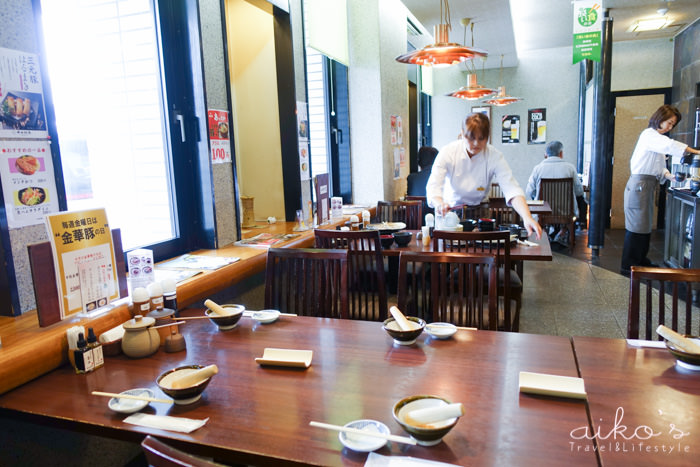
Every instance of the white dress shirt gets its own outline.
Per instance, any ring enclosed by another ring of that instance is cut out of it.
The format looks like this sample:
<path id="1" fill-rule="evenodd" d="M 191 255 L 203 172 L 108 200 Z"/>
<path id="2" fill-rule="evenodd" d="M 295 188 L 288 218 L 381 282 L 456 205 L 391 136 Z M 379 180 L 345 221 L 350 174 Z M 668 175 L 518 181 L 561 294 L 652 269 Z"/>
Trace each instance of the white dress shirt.
<path id="1" fill-rule="evenodd" d="M 448 144 L 440 150 L 432 167 L 431 174 L 426 187 L 428 203 L 433 208 L 432 200 L 436 197 L 442 197 L 443 201 L 451 206 L 460 204 L 477 205 L 486 200 L 492 183 L 498 183 L 508 203 L 515 196 L 525 196 L 523 191 L 513 176 L 510 168 L 504 158 L 503 154 L 488 143 L 484 150 L 470 158 L 467 152 L 466 142 L 463 138 Z"/>
<path id="2" fill-rule="evenodd" d="M 632 175 L 654 175 L 661 183 L 669 172 L 666 167 L 665 155 L 669 154 L 679 159 L 685 152 L 687 145 L 674 140 L 660 133 L 652 128 L 647 128 L 640 135 L 630 160 L 630 171 Z"/>

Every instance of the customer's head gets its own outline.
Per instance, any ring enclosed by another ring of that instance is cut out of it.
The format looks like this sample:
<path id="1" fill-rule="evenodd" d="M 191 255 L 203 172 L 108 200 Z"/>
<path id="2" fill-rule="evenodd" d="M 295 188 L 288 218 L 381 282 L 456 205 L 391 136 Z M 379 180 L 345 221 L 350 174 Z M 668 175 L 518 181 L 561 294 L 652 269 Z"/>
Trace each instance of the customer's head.
<path id="1" fill-rule="evenodd" d="M 422 146 L 418 151 L 417 160 L 418 158 L 418 163 L 421 168 L 426 168 L 432 166 L 436 157 L 438 153 L 438 149 L 434 147 L 428 146 Z"/>
<path id="2" fill-rule="evenodd" d="M 488 117 L 481 113 L 471 113 L 466 117 L 465 124 L 464 135 L 466 140 L 469 153 L 473 155 L 482 151 L 487 144 L 490 133 L 490 122 Z"/>
<path id="3" fill-rule="evenodd" d="M 664 105 L 659 107 L 650 118 L 648 127 L 657 130 L 664 129 L 663 134 L 673 129 L 681 120 L 681 114 L 676 107 L 669 105 Z"/>
<path id="4" fill-rule="evenodd" d="M 559 141 L 552 141 L 546 145 L 545 150 L 545 154 L 547 158 L 552 157 L 560 157 L 563 150 L 563 144 Z"/>

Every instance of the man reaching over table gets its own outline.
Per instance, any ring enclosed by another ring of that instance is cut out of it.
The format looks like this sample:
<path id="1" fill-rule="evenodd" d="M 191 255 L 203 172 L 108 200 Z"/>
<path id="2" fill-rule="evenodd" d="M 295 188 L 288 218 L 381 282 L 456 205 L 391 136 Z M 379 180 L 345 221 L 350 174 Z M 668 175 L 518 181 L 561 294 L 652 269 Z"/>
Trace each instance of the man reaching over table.
<path id="1" fill-rule="evenodd" d="M 503 154 L 488 143 L 490 132 L 490 121 L 486 115 L 479 113 L 471 113 L 465 120 L 464 139 L 459 139 L 445 146 L 440 150 L 432 168 L 426 189 L 428 204 L 438 212 L 444 214 L 457 204 L 478 205 L 486 200 L 492 181 L 498 183 L 508 204 L 520 215 L 529 234 L 535 233 L 537 238 L 540 238 L 542 229 L 532 216 L 528 207 L 523 191 L 514 178 L 511 170 L 504 158 Z"/>
<path id="2" fill-rule="evenodd" d="M 575 215 L 579 217 L 579 206 L 584 207 L 586 204 L 583 194 L 583 187 L 580 181 L 575 167 L 571 164 L 563 160 L 563 144 L 559 141 L 552 141 L 545 146 L 545 159 L 533 168 L 533 170 L 529 178 L 525 193 L 529 199 L 539 199 L 540 180 L 544 178 L 550 178 L 554 179 L 569 178 L 573 178 L 573 193 L 576 200 L 574 207 Z M 568 246 L 568 239 L 565 237 L 569 234 L 566 226 L 562 225 L 554 238 L 555 241 L 564 245 Z"/>

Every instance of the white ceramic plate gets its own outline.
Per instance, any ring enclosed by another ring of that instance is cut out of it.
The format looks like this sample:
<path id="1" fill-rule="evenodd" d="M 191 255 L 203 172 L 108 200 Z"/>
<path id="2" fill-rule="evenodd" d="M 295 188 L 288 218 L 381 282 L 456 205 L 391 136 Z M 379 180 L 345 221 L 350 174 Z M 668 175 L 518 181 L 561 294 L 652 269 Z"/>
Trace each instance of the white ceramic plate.
<path id="1" fill-rule="evenodd" d="M 437 323 L 431 323 L 426 325 L 425 330 L 431 337 L 438 339 L 447 339 L 453 335 L 457 332 L 457 327 L 450 323 L 435 322 Z"/>
<path id="2" fill-rule="evenodd" d="M 268 309 L 270 310 L 266 310 L 254 311 L 251 316 L 252 318 L 262 324 L 268 324 L 273 322 L 277 320 L 280 315 L 280 311 Z"/>
<path id="3" fill-rule="evenodd" d="M 371 230 L 390 231 L 397 231 L 406 229 L 406 224 L 402 222 L 381 222 L 383 223 L 368 224 L 366 228 Z"/>
<path id="4" fill-rule="evenodd" d="M 381 448 L 386 445 L 388 440 L 371 436 L 364 436 L 360 434 L 340 432 L 339 437 L 340 442 L 346 447 L 357 452 L 370 452 Z M 383 423 L 373 420 L 365 419 L 363 420 L 358 420 L 347 423 L 344 427 L 359 429 L 360 430 L 391 435 L 389 428 Z"/>
<path id="5" fill-rule="evenodd" d="M 148 405 L 150 401 L 121 398 L 115 398 L 110 399 L 108 402 L 108 407 L 115 412 L 124 413 L 133 413 L 142 409 Z M 120 394 L 148 397 L 152 398 L 156 396 L 150 389 L 144 388 L 137 388 L 121 392 Z"/>
<path id="6" fill-rule="evenodd" d="M 288 349 L 266 348 L 265 347 L 263 357 L 254 359 L 261 365 L 294 367 L 308 368 L 311 364 L 313 353 L 311 350 L 296 350 Z"/>

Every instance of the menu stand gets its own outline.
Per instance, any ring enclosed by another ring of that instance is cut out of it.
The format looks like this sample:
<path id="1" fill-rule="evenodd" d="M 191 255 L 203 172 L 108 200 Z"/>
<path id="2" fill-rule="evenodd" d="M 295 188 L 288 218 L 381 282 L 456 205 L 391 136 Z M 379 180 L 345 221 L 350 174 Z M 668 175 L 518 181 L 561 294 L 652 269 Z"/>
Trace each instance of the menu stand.
<path id="1" fill-rule="evenodd" d="M 61 321 L 58 288 L 56 281 L 55 268 L 50 241 L 27 245 L 36 302 L 37 313 L 40 327 L 46 327 Z M 116 272 L 118 279 L 120 297 L 128 297 L 128 289 L 124 256 L 120 229 L 112 229 L 112 236 L 116 260 Z"/>

